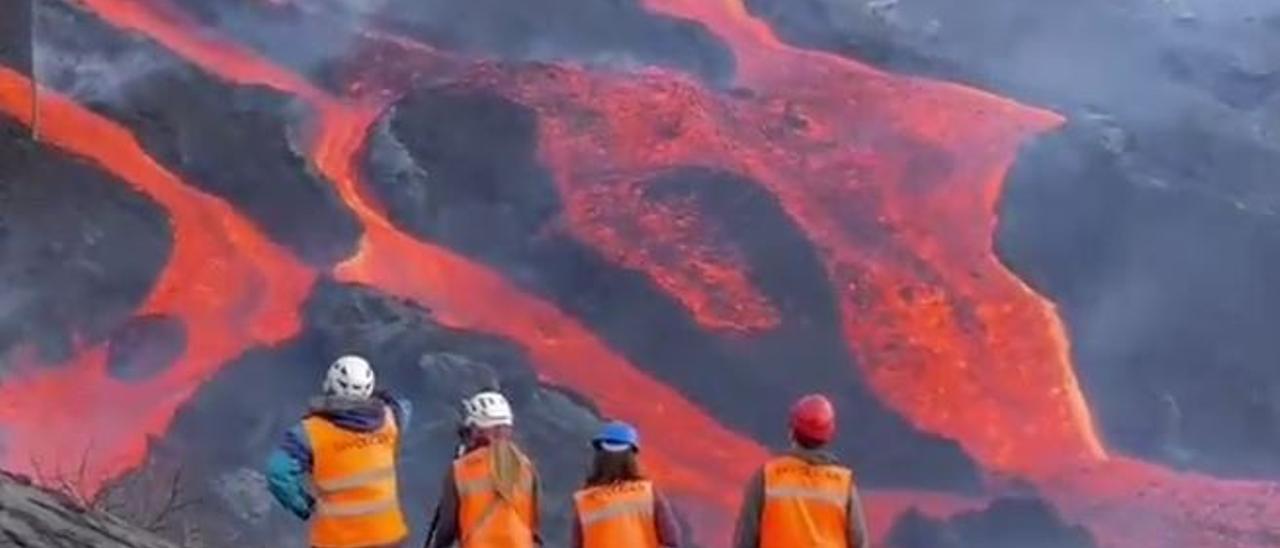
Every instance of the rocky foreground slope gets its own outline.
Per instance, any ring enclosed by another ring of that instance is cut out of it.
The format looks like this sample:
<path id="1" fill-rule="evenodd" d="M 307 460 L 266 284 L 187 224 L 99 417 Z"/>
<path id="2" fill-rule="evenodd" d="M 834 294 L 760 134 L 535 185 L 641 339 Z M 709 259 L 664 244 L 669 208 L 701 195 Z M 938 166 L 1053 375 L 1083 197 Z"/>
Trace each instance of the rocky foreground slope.
<path id="1" fill-rule="evenodd" d="M 67 496 L 35 487 L 28 478 L 0 472 L 0 547 L 74 548 L 86 547 L 99 548 L 175 548 L 175 545 L 109 514 L 87 510 Z"/>

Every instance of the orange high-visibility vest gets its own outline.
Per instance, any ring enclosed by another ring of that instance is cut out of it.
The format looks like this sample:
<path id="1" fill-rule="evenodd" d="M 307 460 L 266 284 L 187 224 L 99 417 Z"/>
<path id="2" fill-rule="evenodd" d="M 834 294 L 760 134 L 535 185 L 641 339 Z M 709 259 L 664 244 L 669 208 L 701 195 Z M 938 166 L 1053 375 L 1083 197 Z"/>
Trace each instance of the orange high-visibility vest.
<path id="1" fill-rule="evenodd" d="M 574 499 L 582 534 L 583 548 L 658 548 L 658 543 L 655 519 L 653 484 L 648 481 L 632 481 L 588 488 L 575 492 Z"/>
<path id="2" fill-rule="evenodd" d="M 760 548 L 846 548 L 851 545 L 847 530 L 850 495 L 854 485 L 851 471 L 843 466 L 811 464 L 793 456 L 782 456 L 771 461 L 764 466 L 764 504 L 760 536 Z"/>
<path id="3" fill-rule="evenodd" d="M 508 501 L 501 498 L 491 478 L 490 469 L 490 448 L 482 447 L 459 458 L 453 464 L 455 483 L 459 499 L 459 513 L 458 518 L 460 537 L 459 545 L 463 548 L 527 548 L 533 546 L 533 525 L 535 506 L 533 498 L 534 474 L 532 463 L 522 456 L 520 474 L 513 500 Z"/>
<path id="4" fill-rule="evenodd" d="M 399 506 L 395 466 L 398 432 L 392 411 L 388 408 L 382 428 L 371 432 L 357 432 L 346 430 L 320 417 L 309 417 L 302 422 L 313 451 L 312 480 L 317 499 L 311 526 L 311 545 L 322 548 L 355 548 L 390 545 L 405 539 L 409 534 Z"/>

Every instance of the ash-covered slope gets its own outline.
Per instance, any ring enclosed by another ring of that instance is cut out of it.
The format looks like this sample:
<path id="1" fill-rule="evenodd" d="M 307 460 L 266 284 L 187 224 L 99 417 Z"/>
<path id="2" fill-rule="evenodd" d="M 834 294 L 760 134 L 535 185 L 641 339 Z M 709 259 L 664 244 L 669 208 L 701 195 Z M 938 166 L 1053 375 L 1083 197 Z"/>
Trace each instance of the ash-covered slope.
<path id="1" fill-rule="evenodd" d="M 0 472 L 0 546 L 51 548 L 174 548 L 178 546 L 111 515 L 87 510 L 77 505 L 67 497 L 32 486 L 29 479 Z"/>

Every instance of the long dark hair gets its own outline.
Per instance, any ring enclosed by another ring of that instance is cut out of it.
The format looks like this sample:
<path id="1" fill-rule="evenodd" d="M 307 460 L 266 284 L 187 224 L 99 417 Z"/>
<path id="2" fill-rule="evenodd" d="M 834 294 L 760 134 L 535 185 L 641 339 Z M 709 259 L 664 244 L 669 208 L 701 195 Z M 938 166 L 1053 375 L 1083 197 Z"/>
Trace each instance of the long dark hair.
<path id="1" fill-rule="evenodd" d="M 612 452 L 596 449 L 594 456 L 591 471 L 586 481 L 586 487 L 594 487 L 644 479 L 639 467 L 635 451 Z"/>

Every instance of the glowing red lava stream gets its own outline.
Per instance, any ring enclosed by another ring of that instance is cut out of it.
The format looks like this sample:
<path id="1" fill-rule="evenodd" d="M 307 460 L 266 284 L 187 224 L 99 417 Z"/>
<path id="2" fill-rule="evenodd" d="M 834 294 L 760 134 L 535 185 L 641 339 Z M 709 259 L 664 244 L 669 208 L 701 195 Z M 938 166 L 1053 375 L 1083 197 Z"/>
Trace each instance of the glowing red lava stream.
<path id="1" fill-rule="evenodd" d="M 314 276 L 279 247 L 270 242 L 225 202 L 193 189 L 153 161 L 128 131 L 51 91 L 39 93 L 41 139 L 99 166 L 167 209 L 175 243 L 168 262 L 137 315 L 166 315 L 183 320 L 188 345 L 170 368 L 151 378 L 126 383 L 110 378 L 103 344 L 84 350 L 70 362 L 47 368 L 33 365 L 10 374 L 0 386 L 0 420 L 6 429 L 5 469 L 46 474 L 70 474 L 88 458 L 87 494 L 97 490 L 98 483 L 137 462 L 145 452 L 146 437 L 162 435 L 178 406 L 219 367 L 251 345 L 276 343 L 293 335 L 299 329 L 298 307 L 309 291 Z M 25 76 L 0 66 L 0 113 L 30 125 L 31 83 Z"/>

